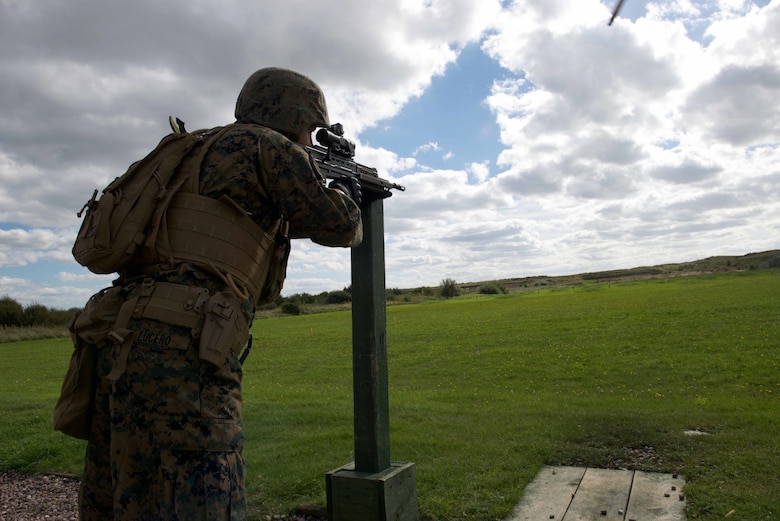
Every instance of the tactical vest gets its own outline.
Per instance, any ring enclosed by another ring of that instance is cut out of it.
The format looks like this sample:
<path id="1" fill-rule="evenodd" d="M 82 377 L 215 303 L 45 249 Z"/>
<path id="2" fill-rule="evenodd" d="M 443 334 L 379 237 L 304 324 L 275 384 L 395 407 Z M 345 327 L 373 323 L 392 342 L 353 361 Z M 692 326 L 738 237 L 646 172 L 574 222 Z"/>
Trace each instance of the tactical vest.
<path id="1" fill-rule="evenodd" d="M 224 275 L 226 284 L 241 298 L 246 299 L 251 295 L 256 303 L 264 303 L 277 297 L 284 279 L 289 248 L 284 221 L 280 217 L 269 234 L 253 221 L 240 206 L 227 196 L 216 199 L 192 193 L 180 192 L 173 197 L 167 210 L 155 248 L 156 253 L 161 260 L 168 260 L 192 262 Z"/>
<path id="2" fill-rule="evenodd" d="M 191 262 L 220 277 L 227 286 L 242 300 L 252 297 L 255 304 L 262 304 L 276 299 L 281 293 L 291 246 L 287 236 L 288 226 L 280 214 L 269 230 L 265 230 L 252 220 L 240 205 L 227 196 L 216 199 L 198 194 L 200 163 L 192 173 L 170 200 L 154 235 L 148 238 L 146 245 L 154 245 L 141 253 L 141 263 L 148 266 L 164 263 L 168 265 L 184 262 Z"/>
<path id="3" fill-rule="evenodd" d="M 107 186 L 98 200 L 98 189 L 77 216 L 85 215 L 72 249 L 75 259 L 95 273 L 110 273 L 131 274 L 139 269 L 144 274 L 160 269 L 159 264 L 173 265 L 180 261 L 195 263 L 222 278 L 238 297 L 246 300 L 251 296 L 257 304 L 275 299 L 279 295 L 285 276 L 289 251 L 286 224 L 281 215 L 266 232 L 252 220 L 237 203 L 225 196 L 218 200 L 198 195 L 199 175 L 203 160 L 210 146 L 233 128 L 232 126 L 188 133 L 171 119 L 172 133 L 165 137 L 146 157 L 130 166 L 126 172 Z"/>

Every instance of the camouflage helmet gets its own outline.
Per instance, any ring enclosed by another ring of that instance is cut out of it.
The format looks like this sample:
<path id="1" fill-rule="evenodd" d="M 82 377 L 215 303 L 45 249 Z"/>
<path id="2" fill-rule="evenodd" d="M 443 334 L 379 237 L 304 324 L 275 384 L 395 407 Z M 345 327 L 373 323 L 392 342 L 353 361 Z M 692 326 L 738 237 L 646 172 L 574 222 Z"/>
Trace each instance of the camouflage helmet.
<path id="1" fill-rule="evenodd" d="M 288 69 L 271 67 L 258 70 L 247 79 L 237 99 L 235 114 L 236 120 L 240 123 L 252 123 L 266 126 L 294 139 L 302 133 L 308 131 L 312 126 L 329 127 L 329 119 L 324 95 L 318 85 L 306 76 Z"/>

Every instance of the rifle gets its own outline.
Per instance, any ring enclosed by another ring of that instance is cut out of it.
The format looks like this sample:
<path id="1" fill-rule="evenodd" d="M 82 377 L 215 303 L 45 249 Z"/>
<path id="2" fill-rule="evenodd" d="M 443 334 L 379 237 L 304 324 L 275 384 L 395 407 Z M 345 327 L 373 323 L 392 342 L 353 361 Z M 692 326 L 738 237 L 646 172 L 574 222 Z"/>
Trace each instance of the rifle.
<path id="1" fill-rule="evenodd" d="M 327 128 L 321 128 L 315 135 L 317 142 L 321 145 L 314 145 L 306 148 L 310 156 L 316 163 L 323 176 L 330 179 L 342 179 L 348 177 L 357 179 L 361 186 L 361 190 L 372 199 L 382 199 L 392 196 L 391 189 L 404 191 L 405 187 L 379 177 L 377 169 L 354 162 L 355 146 L 353 141 L 343 137 L 343 127 L 339 122 Z"/>

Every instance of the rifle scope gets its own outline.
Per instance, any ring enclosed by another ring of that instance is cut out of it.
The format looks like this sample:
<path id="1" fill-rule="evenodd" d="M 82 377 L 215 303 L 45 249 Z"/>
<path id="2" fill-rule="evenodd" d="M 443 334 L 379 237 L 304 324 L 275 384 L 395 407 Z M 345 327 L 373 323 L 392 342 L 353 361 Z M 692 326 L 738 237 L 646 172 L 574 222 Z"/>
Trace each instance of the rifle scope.
<path id="1" fill-rule="evenodd" d="M 316 138 L 319 143 L 330 151 L 342 156 L 351 158 L 354 157 L 355 151 L 355 145 L 353 141 L 336 134 L 329 129 L 325 128 L 322 128 L 316 132 Z"/>

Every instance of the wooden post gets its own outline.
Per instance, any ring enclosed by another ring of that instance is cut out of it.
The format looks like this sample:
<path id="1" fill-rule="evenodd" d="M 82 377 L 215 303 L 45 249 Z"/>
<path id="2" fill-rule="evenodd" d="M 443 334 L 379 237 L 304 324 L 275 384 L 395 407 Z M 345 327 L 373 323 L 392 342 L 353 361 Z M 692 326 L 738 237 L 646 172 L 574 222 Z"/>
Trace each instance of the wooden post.
<path id="1" fill-rule="evenodd" d="M 352 249 L 352 304 L 354 427 L 355 461 L 326 474 L 329 521 L 419 521 L 414 463 L 392 462 L 390 456 L 385 277 L 383 199 L 378 199 L 362 205 L 363 239 L 361 245 Z"/>
<path id="2" fill-rule="evenodd" d="M 355 468 L 359 472 L 378 472 L 390 467 L 389 413 L 386 320 L 384 242 L 383 200 L 376 200 L 363 207 L 364 238 L 361 245 L 352 250 L 352 311 Z"/>

